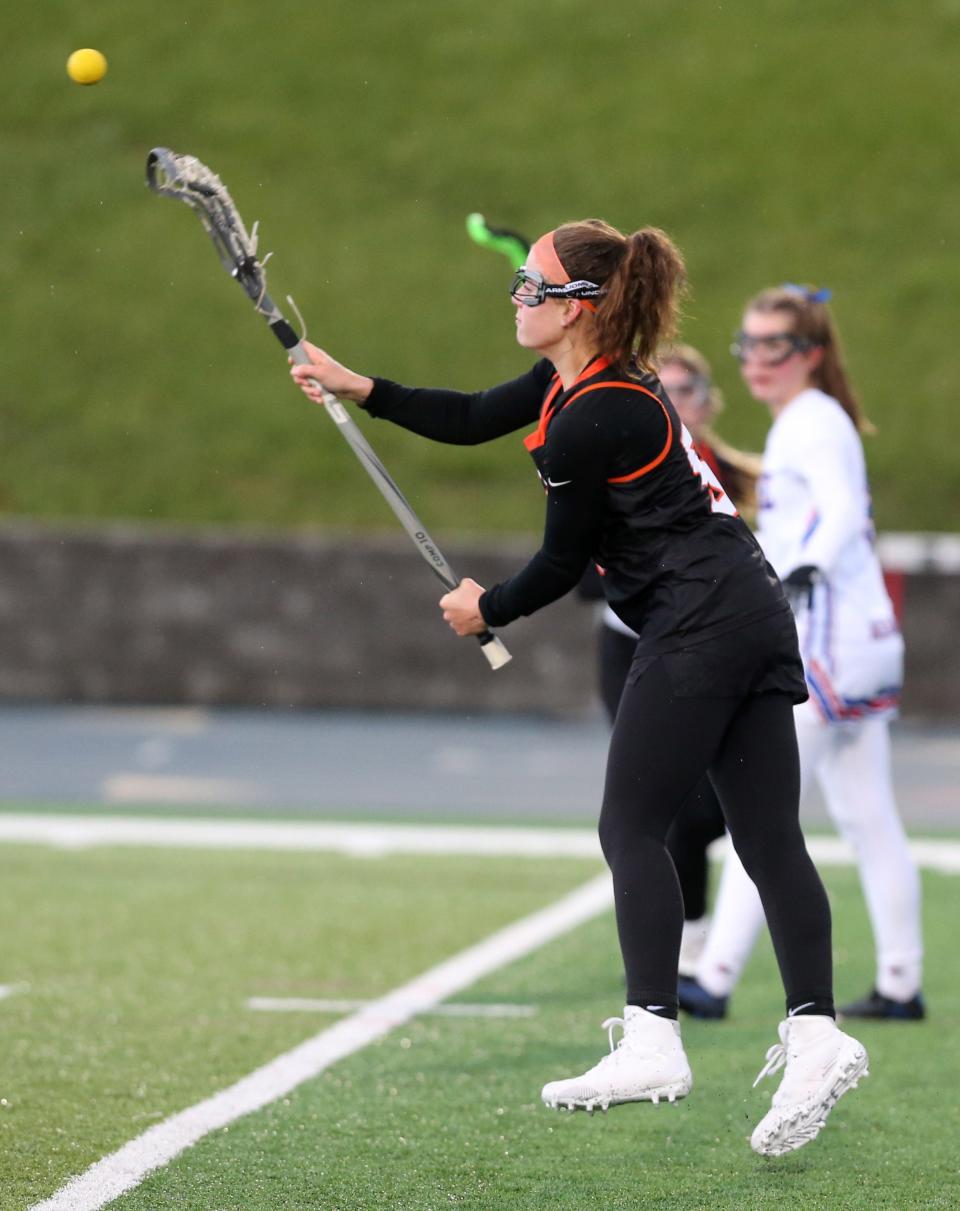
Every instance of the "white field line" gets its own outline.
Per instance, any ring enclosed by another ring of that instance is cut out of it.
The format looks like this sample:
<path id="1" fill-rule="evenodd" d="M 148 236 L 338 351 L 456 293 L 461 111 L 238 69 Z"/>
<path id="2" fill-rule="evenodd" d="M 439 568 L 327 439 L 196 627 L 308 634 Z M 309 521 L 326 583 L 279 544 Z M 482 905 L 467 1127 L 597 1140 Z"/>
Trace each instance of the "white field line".
<path id="1" fill-rule="evenodd" d="M 43 844 L 65 848 L 83 848 L 95 846 L 156 846 L 178 848 L 336 852 L 352 856 L 376 857 L 392 854 L 421 854 L 593 858 L 602 859 L 599 844 L 594 830 L 572 829 L 446 826 L 426 827 L 410 825 L 216 820 L 56 814 L 0 813 L 0 841 Z"/>
<path id="2" fill-rule="evenodd" d="M 14 984 L 0 984 L 0 1000 L 28 991 L 29 985 L 25 983 L 16 983 Z"/>
<path id="3" fill-rule="evenodd" d="M 435 967 L 249 1074 L 227 1089 L 155 1125 L 72 1180 L 51 1197 L 33 1206 L 30 1211 L 96 1211 L 136 1186 L 151 1172 L 165 1165 L 204 1136 L 274 1102 L 341 1059 L 351 1055 L 487 975 L 532 952 L 609 909 L 613 899 L 609 876 L 603 873 L 552 905 L 516 922 Z"/>
<path id="4" fill-rule="evenodd" d="M 371 1003 L 368 999 L 324 999 L 297 997 L 286 998 L 260 996 L 249 998 L 246 1004 L 250 1010 L 269 1012 L 310 1012 L 342 1014 L 364 1008 Z M 535 1016 L 537 1009 L 534 1005 L 499 1003 L 481 1003 L 477 1004 L 454 1002 L 435 1005 L 422 1013 L 433 1016 L 499 1018 L 518 1018 Z"/>
<path id="5" fill-rule="evenodd" d="M 201 849 L 334 852 L 357 857 L 378 857 L 394 854 L 494 856 L 603 859 L 594 829 L 392 825 L 325 822 L 215 820 L 0 812 L 0 842 L 43 844 L 67 849 L 100 846 L 135 846 Z M 960 842 L 935 839 L 912 839 L 910 849 L 919 866 L 951 874 L 960 873 Z M 808 849 L 815 862 L 825 865 L 851 865 L 855 858 L 849 845 L 837 837 L 808 837 Z M 711 846 L 711 857 L 720 857 L 727 843 L 725 838 Z"/>

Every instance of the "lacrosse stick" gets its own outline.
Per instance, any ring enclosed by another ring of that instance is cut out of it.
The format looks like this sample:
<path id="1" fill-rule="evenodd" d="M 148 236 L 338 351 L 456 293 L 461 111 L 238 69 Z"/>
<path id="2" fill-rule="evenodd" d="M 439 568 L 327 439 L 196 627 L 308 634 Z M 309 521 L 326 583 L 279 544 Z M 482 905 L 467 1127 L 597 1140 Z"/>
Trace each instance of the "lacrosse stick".
<path id="1" fill-rule="evenodd" d="M 475 212 L 468 215 L 466 219 L 466 226 L 469 237 L 479 245 L 501 253 L 506 256 L 514 270 L 520 269 L 524 264 L 531 245 L 525 236 L 511 229 L 491 227 L 482 214 Z"/>
<path id="2" fill-rule="evenodd" d="M 238 282 L 296 364 L 311 364 L 299 337 L 267 293 L 264 263 L 257 259 L 257 226 L 248 233 L 229 193 L 217 175 L 196 158 L 159 147 L 149 152 L 146 169 L 147 186 L 154 192 L 183 201 L 198 215 L 225 269 Z M 325 409 L 438 579 L 451 591 L 458 586 L 459 579 L 344 406 L 315 380 L 311 380 L 321 392 Z M 478 636 L 485 657 L 493 670 L 501 667 L 512 658 L 502 641 L 488 629 Z"/>

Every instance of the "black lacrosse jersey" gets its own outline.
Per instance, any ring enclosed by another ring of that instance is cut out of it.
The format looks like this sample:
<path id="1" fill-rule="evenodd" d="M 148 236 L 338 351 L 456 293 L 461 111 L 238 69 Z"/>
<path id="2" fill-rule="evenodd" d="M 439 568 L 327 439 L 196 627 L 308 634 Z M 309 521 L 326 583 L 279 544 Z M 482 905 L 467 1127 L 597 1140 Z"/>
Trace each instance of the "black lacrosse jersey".
<path id="1" fill-rule="evenodd" d="M 405 388 L 377 378 L 366 410 L 436 440 L 472 445 L 531 424 L 536 426 L 524 440 L 547 496 L 543 544 L 524 569 L 484 593 L 479 606 L 489 626 L 501 626 L 539 609 L 574 588 L 592 559 L 600 571 L 606 598 L 617 615 L 640 636 L 639 649 L 651 655 L 693 644 L 788 608 L 778 580 L 709 466 L 699 457 L 656 375 L 623 370 L 601 357 L 593 360 L 566 391 L 546 359 L 516 380 L 477 394 Z"/>

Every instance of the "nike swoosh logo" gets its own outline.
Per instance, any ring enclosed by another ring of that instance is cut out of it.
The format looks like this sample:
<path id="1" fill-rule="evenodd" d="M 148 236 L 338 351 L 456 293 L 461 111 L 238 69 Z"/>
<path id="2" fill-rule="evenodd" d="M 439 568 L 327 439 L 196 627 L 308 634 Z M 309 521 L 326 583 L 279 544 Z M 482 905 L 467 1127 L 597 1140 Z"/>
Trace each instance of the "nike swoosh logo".
<path id="1" fill-rule="evenodd" d="M 812 1006 L 816 1003 L 811 1001 L 802 1004 L 790 1010 L 788 1014 L 788 1018 L 794 1016 L 802 1010 Z"/>
<path id="2" fill-rule="evenodd" d="M 571 478 L 565 481 L 554 481 L 547 477 L 544 481 L 548 487 L 555 488 L 569 484 L 573 482 Z"/>

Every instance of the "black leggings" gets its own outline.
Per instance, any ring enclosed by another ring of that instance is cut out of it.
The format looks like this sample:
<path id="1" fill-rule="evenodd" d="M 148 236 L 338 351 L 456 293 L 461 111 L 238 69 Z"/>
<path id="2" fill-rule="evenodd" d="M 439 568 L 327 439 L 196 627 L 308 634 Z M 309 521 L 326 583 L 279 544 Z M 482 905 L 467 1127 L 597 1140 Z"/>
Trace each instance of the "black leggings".
<path id="1" fill-rule="evenodd" d="M 618 933 L 626 972 L 628 1004 L 659 1005 L 677 1011 L 677 969 L 684 907 L 676 873 L 664 840 L 686 798 L 707 771 L 721 802 L 733 844 L 760 893 L 785 988 L 788 1008 L 815 1002 L 819 1012 L 832 1013 L 831 922 L 826 893 L 805 846 L 798 819 L 799 765 L 791 695 L 782 690 L 725 697 L 676 696 L 663 658 L 658 658 L 625 685 L 613 731 L 599 828 L 601 844 L 613 876 Z"/>
<path id="2" fill-rule="evenodd" d="M 705 775 L 686 799 L 667 833 L 666 844 L 675 867 L 682 895 L 685 920 L 697 920 L 703 917 L 707 910 L 709 864 L 707 851 L 710 844 L 725 833 L 725 824 L 722 809 L 709 777 Z M 636 648 L 637 638 L 601 623 L 598 643 L 600 692 L 610 723 L 614 721 Z"/>

